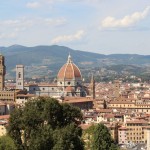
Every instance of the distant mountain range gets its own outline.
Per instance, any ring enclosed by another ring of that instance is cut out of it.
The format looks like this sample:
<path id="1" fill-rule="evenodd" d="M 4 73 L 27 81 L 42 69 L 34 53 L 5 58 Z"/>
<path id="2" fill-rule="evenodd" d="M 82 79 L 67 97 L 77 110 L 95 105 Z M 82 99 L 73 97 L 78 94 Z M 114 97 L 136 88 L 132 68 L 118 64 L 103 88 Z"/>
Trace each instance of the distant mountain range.
<path id="1" fill-rule="evenodd" d="M 78 65 L 79 67 L 83 68 L 98 67 L 116 65 L 133 65 L 140 66 L 144 65 L 145 66 L 150 65 L 150 55 L 125 54 L 115 54 L 107 55 L 89 52 L 82 51 L 78 50 L 74 50 L 67 47 L 55 45 L 49 46 L 43 46 L 27 47 L 19 45 L 13 45 L 9 47 L 0 47 L 0 53 L 5 56 L 7 71 L 7 75 L 11 75 L 14 76 L 15 71 L 14 70 L 16 65 L 19 64 L 23 64 L 26 68 L 26 72 L 27 76 L 40 75 L 48 75 L 58 71 L 63 64 L 66 63 L 69 52 L 70 53 L 72 57 L 74 63 Z"/>

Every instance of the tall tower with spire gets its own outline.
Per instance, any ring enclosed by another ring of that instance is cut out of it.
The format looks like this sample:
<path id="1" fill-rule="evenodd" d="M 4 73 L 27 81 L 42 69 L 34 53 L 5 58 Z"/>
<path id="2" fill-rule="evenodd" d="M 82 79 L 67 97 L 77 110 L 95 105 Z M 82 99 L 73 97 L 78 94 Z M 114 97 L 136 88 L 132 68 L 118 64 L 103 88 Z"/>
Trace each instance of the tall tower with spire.
<path id="1" fill-rule="evenodd" d="M 95 99 L 95 80 L 93 74 L 92 74 L 90 86 L 90 94 L 93 99 Z"/>
<path id="2" fill-rule="evenodd" d="M 4 56 L 0 55 L 0 91 L 4 90 L 5 74 L 6 72 L 5 62 L 5 60 Z"/>

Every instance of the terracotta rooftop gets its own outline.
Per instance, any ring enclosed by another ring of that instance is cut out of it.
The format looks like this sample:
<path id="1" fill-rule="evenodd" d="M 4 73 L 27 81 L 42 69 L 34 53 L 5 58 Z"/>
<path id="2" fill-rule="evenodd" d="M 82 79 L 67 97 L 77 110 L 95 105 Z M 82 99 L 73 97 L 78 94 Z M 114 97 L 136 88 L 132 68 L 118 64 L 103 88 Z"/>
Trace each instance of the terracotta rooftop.
<path id="1" fill-rule="evenodd" d="M 57 77 L 59 79 L 69 79 L 82 78 L 81 73 L 78 67 L 72 62 L 71 57 L 69 54 L 67 63 L 63 65 L 61 69 L 59 71 Z"/>
<path id="2" fill-rule="evenodd" d="M 27 84 L 23 85 L 26 87 L 31 86 L 37 86 L 50 87 L 56 87 L 57 85 L 58 84 L 54 84 L 50 83 L 52 84 L 44 83 L 35 84 L 31 83 L 33 84 Z"/>
<path id="3" fill-rule="evenodd" d="M 136 104 L 134 102 L 126 101 L 111 101 L 110 104 Z"/>
<path id="4" fill-rule="evenodd" d="M 0 119 L 9 119 L 10 115 L 2 115 L 1 114 Z"/>
<path id="5" fill-rule="evenodd" d="M 97 113 L 111 113 L 112 111 L 112 109 L 100 109 L 95 111 L 99 112 Z"/>
<path id="6" fill-rule="evenodd" d="M 147 121 L 143 120 L 132 120 L 125 122 L 128 123 L 137 124 L 144 123 L 149 123 Z"/>
<path id="7" fill-rule="evenodd" d="M 18 94 L 17 97 L 35 97 L 35 95 L 33 94 Z"/>
<path id="8" fill-rule="evenodd" d="M 93 100 L 85 98 L 83 99 L 84 98 L 79 99 L 81 98 L 77 99 L 72 99 L 64 100 L 63 103 L 76 103 L 89 102 L 93 102 Z"/>
<path id="9" fill-rule="evenodd" d="M 123 126 L 117 129 L 121 130 L 127 130 L 127 128 Z"/>

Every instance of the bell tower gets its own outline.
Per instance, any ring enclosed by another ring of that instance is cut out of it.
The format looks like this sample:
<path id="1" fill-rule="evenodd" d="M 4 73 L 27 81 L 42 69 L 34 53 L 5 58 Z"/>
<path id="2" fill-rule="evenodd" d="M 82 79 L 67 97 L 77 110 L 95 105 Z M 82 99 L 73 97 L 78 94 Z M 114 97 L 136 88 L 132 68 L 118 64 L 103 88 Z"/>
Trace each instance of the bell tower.
<path id="1" fill-rule="evenodd" d="M 95 80 L 93 74 L 92 74 L 90 86 L 90 93 L 92 98 L 95 99 Z"/>
<path id="2" fill-rule="evenodd" d="M 5 74 L 6 72 L 5 62 L 5 60 L 4 56 L 0 55 L 0 91 L 4 90 Z"/>
<path id="3" fill-rule="evenodd" d="M 120 87 L 120 81 L 119 80 L 115 80 L 114 83 L 114 96 L 117 98 L 119 98 L 120 94 L 119 95 Z"/>
<path id="4" fill-rule="evenodd" d="M 23 90 L 24 88 L 24 66 L 22 65 L 16 65 L 16 89 L 18 89 Z"/>

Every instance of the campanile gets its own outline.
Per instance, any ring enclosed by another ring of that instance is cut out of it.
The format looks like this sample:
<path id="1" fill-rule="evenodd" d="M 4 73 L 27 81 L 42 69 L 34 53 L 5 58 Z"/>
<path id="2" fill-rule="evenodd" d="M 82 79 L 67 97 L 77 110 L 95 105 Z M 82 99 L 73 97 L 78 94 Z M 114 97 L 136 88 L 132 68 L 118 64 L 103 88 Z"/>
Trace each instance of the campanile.
<path id="1" fill-rule="evenodd" d="M 4 90 L 5 74 L 6 72 L 5 62 L 5 60 L 4 56 L 0 55 L 0 91 Z"/>

